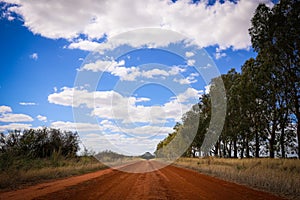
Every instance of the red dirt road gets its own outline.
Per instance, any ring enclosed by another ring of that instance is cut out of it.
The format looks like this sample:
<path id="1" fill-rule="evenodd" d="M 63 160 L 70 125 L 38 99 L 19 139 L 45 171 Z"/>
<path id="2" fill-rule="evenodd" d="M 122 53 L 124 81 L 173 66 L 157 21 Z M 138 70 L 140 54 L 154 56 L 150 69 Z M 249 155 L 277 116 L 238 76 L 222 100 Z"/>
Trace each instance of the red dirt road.
<path id="1" fill-rule="evenodd" d="M 11 199 L 15 200 L 20 199 L 49 199 L 80 200 L 84 199 L 119 200 L 119 199 L 138 200 L 144 199 L 153 200 L 177 199 L 181 200 L 222 199 L 238 200 L 243 199 L 270 199 L 274 200 L 282 198 L 263 192 L 254 190 L 247 187 L 224 181 L 198 173 L 194 171 L 173 166 L 168 166 L 164 168 L 150 172 L 144 173 L 128 173 L 119 170 L 130 171 L 136 170 L 141 171 L 152 169 L 156 169 L 159 163 L 155 161 L 140 161 L 120 168 L 120 170 L 110 169 L 100 171 L 84 175 L 32 186 L 25 189 L 3 193 L 0 193 L 0 199 L 7 200 Z"/>

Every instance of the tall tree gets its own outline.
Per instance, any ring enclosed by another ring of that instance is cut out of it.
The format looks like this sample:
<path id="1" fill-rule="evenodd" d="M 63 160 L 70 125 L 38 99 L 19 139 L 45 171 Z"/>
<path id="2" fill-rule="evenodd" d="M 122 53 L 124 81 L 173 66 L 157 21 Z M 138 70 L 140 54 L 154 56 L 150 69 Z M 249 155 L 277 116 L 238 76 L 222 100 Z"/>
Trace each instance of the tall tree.
<path id="1" fill-rule="evenodd" d="M 293 113 L 295 121 L 297 125 L 298 147 L 298 155 L 300 159 L 300 84 L 300 70 L 299 65 L 300 51 L 300 26 L 299 22 L 300 18 L 300 0 L 282 0 L 271 9 L 263 4 L 259 5 L 252 20 L 252 26 L 249 30 L 253 47 L 258 53 L 257 59 L 261 62 L 262 71 L 266 74 L 267 80 L 270 83 L 265 82 L 265 91 L 269 91 L 269 93 L 264 93 L 269 97 L 267 102 L 270 106 L 271 126 L 269 132 L 271 136 L 270 141 L 271 144 L 274 142 L 274 137 L 278 123 L 277 118 L 282 115 L 281 111 L 288 109 Z M 274 146 L 270 144 L 270 156 L 273 157 L 273 148 Z"/>

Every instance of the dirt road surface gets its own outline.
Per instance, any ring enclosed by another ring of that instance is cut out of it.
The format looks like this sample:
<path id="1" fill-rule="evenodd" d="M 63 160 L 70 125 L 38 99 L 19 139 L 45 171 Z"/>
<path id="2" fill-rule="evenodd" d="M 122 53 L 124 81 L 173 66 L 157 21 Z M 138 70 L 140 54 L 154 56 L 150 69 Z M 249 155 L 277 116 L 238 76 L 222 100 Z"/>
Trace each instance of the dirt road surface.
<path id="1" fill-rule="evenodd" d="M 276 200 L 281 198 L 264 192 L 251 189 L 247 187 L 224 181 L 198 173 L 194 171 L 173 166 L 168 166 L 158 170 L 154 170 L 160 165 L 155 161 L 138 161 L 138 162 L 116 169 L 108 169 L 88 174 L 36 185 L 20 190 L 0 193 L 0 200 L 47 199 L 82 200 L 89 199 L 112 200 L 141 200 L 145 199 L 150 200 L 184 200 L 219 199 L 241 200 L 242 199 L 268 199 Z M 155 171 L 144 173 L 133 173 L 123 172 L 130 170 L 143 171 L 146 169 Z"/>

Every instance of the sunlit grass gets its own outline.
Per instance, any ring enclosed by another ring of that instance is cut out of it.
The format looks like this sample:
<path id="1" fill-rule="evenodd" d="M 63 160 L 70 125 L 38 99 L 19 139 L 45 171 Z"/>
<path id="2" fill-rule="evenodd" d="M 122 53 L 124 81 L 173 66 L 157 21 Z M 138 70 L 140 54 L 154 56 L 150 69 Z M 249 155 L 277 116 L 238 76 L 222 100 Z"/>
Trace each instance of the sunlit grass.
<path id="1" fill-rule="evenodd" d="M 202 173 L 212 175 L 223 179 L 241 184 L 247 185 L 251 187 L 264 190 L 276 194 L 288 197 L 294 199 L 300 199 L 300 160 L 290 159 L 269 159 L 265 158 L 255 159 L 254 158 L 248 159 L 208 158 L 180 158 L 174 164 L 194 169 L 196 169 Z"/>
<path id="2" fill-rule="evenodd" d="M 15 189 L 26 186 L 53 179 L 63 178 L 75 175 L 78 175 L 103 169 L 108 167 L 93 158 L 81 157 L 82 158 L 70 159 L 62 159 L 53 161 L 53 159 L 43 159 L 29 160 L 23 159 L 15 160 L 15 164 L 5 170 L 0 172 L 0 189 L 5 190 Z"/>

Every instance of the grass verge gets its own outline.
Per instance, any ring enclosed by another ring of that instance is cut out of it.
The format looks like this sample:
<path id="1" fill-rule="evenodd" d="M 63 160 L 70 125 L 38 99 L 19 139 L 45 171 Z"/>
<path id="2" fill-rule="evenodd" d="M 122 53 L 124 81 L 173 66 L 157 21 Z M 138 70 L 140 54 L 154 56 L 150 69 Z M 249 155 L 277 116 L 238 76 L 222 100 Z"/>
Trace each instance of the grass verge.
<path id="1" fill-rule="evenodd" d="M 108 167 L 98 161 L 92 157 L 77 157 L 79 158 L 52 160 L 52 159 L 14 159 L 13 164 L 8 168 L 0 172 L 0 190 L 4 191 L 8 190 L 19 189 L 25 186 L 33 185 L 38 183 L 47 181 L 52 179 L 56 179 L 69 177 L 75 175 L 79 175 L 107 168 Z"/>
<path id="2" fill-rule="evenodd" d="M 217 158 L 180 158 L 173 164 L 183 167 L 191 168 L 200 172 L 206 174 L 226 180 L 245 185 L 258 189 L 273 193 L 274 194 L 292 199 L 300 199 L 300 160 L 288 159 L 269 159 L 265 158 L 253 159 L 255 158 L 247 159 L 239 159 Z"/>

